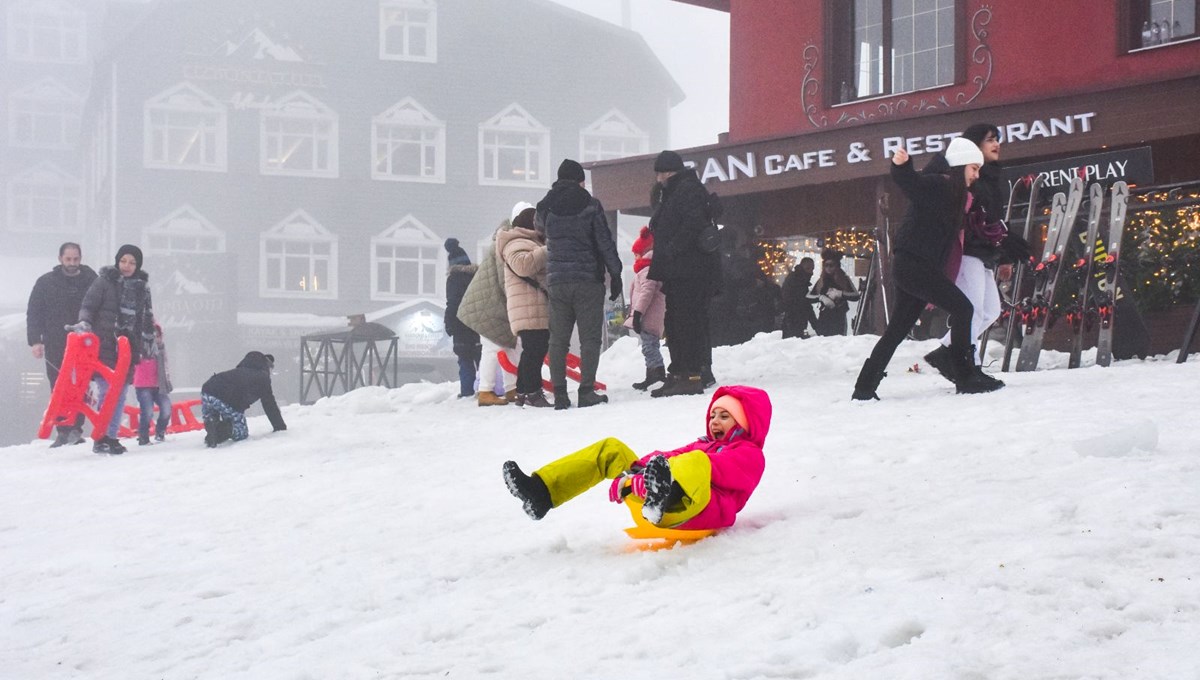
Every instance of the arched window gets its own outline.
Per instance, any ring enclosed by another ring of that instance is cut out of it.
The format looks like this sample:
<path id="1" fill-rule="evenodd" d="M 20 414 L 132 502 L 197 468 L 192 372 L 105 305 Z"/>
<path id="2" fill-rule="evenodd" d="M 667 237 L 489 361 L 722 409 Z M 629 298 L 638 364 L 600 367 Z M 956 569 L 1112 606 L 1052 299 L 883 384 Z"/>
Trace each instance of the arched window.
<path id="1" fill-rule="evenodd" d="M 406 216 L 376 236 L 371 239 L 371 299 L 376 300 L 401 300 L 419 297 L 435 297 L 439 294 L 441 281 L 444 277 L 444 258 L 440 257 L 442 246 L 441 239 L 412 215 Z"/>
<path id="2" fill-rule="evenodd" d="M 336 178 L 338 174 L 338 116 L 330 108 L 304 92 L 297 91 L 283 98 L 270 107 L 262 110 L 260 116 L 260 171 L 267 175 L 277 175 Z"/>
<path id="3" fill-rule="evenodd" d="M 216 171 L 226 171 L 227 121 L 226 106 L 189 83 L 181 83 L 149 100 L 144 104 L 144 165 L 149 168 Z"/>
<path id="4" fill-rule="evenodd" d="M 409 96 L 372 119 L 372 179 L 445 183 L 445 123 L 435 117 Z"/>
<path id="5" fill-rule="evenodd" d="M 518 104 L 514 103 L 489 120 L 479 125 L 479 184 L 492 185 L 548 185 L 550 178 L 550 132 Z"/>
<path id="6" fill-rule="evenodd" d="M 580 137 L 580 160 L 584 162 L 614 159 L 647 153 L 649 149 L 649 137 L 628 118 L 618 110 L 614 108 L 582 131 Z"/>
<path id="7" fill-rule="evenodd" d="M 79 233 L 82 222 L 81 184 L 78 179 L 69 175 L 56 165 L 46 162 L 13 177 L 8 184 L 8 225 L 12 231 L 50 233 Z"/>
<path id="8" fill-rule="evenodd" d="M 143 230 L 142 244 L 147 254 L 161 254 L 165 255 L 203 253 L 222 253 L 226 251 L 226 242 L 225 233 L 217 228 L 190 205 L 184 205 Z"/>
<path id="9" fill-rule="evenodd" d="M 64 149 L 73 148 L 76 142 L 80 125 L 81 97 L 57 81 L 48 78 L 9 94 L 9 110 L 8 125 L 10 145 L 24 147 Z"/>
<path id="10" fill-rule="evenodd" d="M 303 210 L 297 210 L 260 236 L 260 296 L 275 297 L 337 299 L 337 238 Z"/>

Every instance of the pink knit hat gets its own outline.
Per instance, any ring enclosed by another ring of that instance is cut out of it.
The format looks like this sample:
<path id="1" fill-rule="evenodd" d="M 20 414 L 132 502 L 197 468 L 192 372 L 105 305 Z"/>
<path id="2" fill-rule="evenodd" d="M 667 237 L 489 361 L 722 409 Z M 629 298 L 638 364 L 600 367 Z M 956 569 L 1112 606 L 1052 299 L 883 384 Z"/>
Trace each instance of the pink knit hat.
<path id="1" fill-rule="evenodd" d="M 742 429 L 748 431 L 748 422 L 742 405 L 739 400 L 729 394 L 725 394 L 713 401 L 710 407 L 710 415 L 713 408 L 722 408 L 728 412 Z"/>

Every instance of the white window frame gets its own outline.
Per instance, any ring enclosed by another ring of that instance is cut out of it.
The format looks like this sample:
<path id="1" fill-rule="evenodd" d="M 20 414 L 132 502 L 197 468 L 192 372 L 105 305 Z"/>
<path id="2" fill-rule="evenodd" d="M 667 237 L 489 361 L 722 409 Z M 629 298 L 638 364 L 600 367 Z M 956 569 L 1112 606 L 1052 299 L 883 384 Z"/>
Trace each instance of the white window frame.
<path id="1" fill-rule="evenodd" d="M 526 187 L 530 185 L 545 186 L 552 182 L 550 175 L 550 131 L 518 104 L 514 102 L 496 115 L 479 126 L 478 143 L 479 185 L 502 186 L 519 186 Z M 524 148 L 525 179 L 501 179 L 500 153 L 501 148 L 513 149 Z M 527 172 L 531 169 L 530 151 L 535 149 L 539 155 L 535 174 Z M 519 147 L 514 144 L 501 144 L 517 137 L 524 137 L 525 144 Z"/>
<path id="2" fill-rule="evenodd" d="M 67 64 L 82 64 L 87 62 L 87 17 L 85 12 L 68 3 L 51 0 L 32 0 L 10 4 L 7 14 L 7 52 L 9 59 L 16 61 Z M 57 43 L 54 54 L 37 54 L 35 49 Z"/>
<path id="3" fill-rule="evenodd" d="M 226 252 L 226 233 L 215 226 L 189 204 L 185 204 L 143 230 L 142 235 L 142 248 L 148 254 L 171 255 L 221 253 Z M 159 246 L 159 240 L 165 241 L 165 245 Z M 204 243 L 211 243 L 211 247 L 204 247 Z"/>
<path id="4" fill-rule="evenodd" d="M 381 0 L 379 4 L 379 56 L 380 60 L 437 63 L 437 4 L 435 0 Z M 414 54 L 411 50 L 411 29 L 423 26 L 426 37 L 426 49 L 424 54 Z M 426 12 L 427 20 L 423 22 L 417 21 L 409 21 L 404 18 L 397 19 L 393 14 L 398 13 L 402 16 L 409 11 Z M 399 46 L 393 46 L 388 39 L 388 32 L 392 29 L 400 30 L 401 34 Z"/>
<path id="5" fill-rule="evenodd" d="M 649 153 L 649 135 L 643 131 L 618 109 L 613 108 L 587 127 L 580 131 L 580 162 L 590 162 L 616 159 Z M 605 144 L 619 146 L 619 151 L 614 152 L 605 150 Z"/>
<path id="6" fill-rule="evenodd" d="M 423 298 L 438 298 L 444 295 L 446 268 L 446 258 L 442 256 L 442 239 L 412 215 L 408 214 L 370 240 L 370 265 L 371 301 L 402 301 Z M 395 285 L 397 265 L 406 262 L 416 262 L 418 287 L 415 292 L 398 292 L 394 290 L 381 290 L 379 271 L 381 265 L 388 265 L 391 287 Z M 417 250 L 417 257 L 400 257 L 395 253 L 397 248 L 412 248 Z M 378 250 L 382 248 L 392 248 L 390 257 L 380 257 Z M 423 257 L 422 249 L 428 249 L 428 257 Z"/>
<path id="7" fill-rule="evenodd" d="M 190 83 L 183 82 L 146 101 L 144 105 L 144 167 L 158 169 L 227 172 L 227 141 L 228 115 L 226 106 Z M 184 156 L 173 162 L 169 154 L 175 150 L 171 145 L 176 136 L 189 130 L 195 133 L 186 148 L 190 150 L 195 143 L 200 142 L 202 158 L 199 162 L 183 162 Z M 156 155 L 155 147 L 157 141 L 162 141 L 163 154 Z M 211 146 L 211 160 L 204 159 L 205 151 Z M 192 119 L 199 119 L 199 124 L 193 123 Z"/>
<path id="8" fill-rule="evenodd" d="M 8 136 L 10 146 L 28 148 L 71 149 L 75 146 L 81 122 L 81 96 L 52 78 L 47 78 L 9 94 Z M 19 130 L 23 124 L 30 132 L 30 139 L 19 139 Z M 47 131 L 53 139 L 39 140 Z"/>
<path id="9" fill-rule="evenodd" d="M 318 299 L 338 299 L 338 239 L 304 210 L 298 209 L 264 233 L 260 234 L 260 256 L 259 295 L 264 298 Z M 288 276 L 287 263 L 289 255 L 297 259 L 308 258 L 307 272 L 302 277 L 306 284 L 314 275 L 315 263 L 320 260 L 327 261 L 326 274 L 327 280 L 322 287 L 317 276 L 318 290 L 289 290 L 286 286 L 269 280 L 270 261 L 279 261 L 279 281 Z M 323 254 L 312 252 L 312 246 L 319 244 L 327 245 L 327 252 Z M 299 248 L 307 247 L 310 252 L 287 252 L 289 243 Z M 283 247 L 277 254 L 268 245 L 279 242 Z"/>
<path id="10" fill-rule="evenodd" d="M 339 125 L 338 114 L 323 103 L 302 91 L 295 91 L 260 112 L 260 172 L 265 175 L 332 178 L 337 178 L 339 173 L 338 156 Z M 307 145 L 310 161 L 309 168 L 286 167 L 287 159 Z M 324 164 L 318 163 L 323 147 Z"/>
<path id="11" fill-rule="evenodd" d="M 26 233 L 61 233 L 76 234 L 82 231 L 83 201 L 82 183 L 79 179 L 68 174 L 53 163 L 45 162 L 10 178 L 7 187 L 7 224 L 10 231 Z M 39 201 L 57 202 L 59 218 L 56 224 L 38 224 L 31 221 L 38 211 L 35 204 Z M 23 220 L 19 218 L 19 210 L 22 206 L 25 210 L 27 218 Z"/>
<path id="12" fill-rule="evenodd" d="M 372 138 L 371 177 L 378 180 L 437 183 L 445 183 L 446 123 L 436 118 L 411 97 L 407 97 L 372 119 Z M 393 160 L 397 154 L 406 151 L 420 155 L 421 174 L 403 174 L 393 171 Z M 416 139 L 406 138 L 402 135 L 415 133 Z M 432 165 L 427 161 L 430 154 L 433 158 Z M 425 169 L 431 165 L 433 169 L 427 173 Z"/>

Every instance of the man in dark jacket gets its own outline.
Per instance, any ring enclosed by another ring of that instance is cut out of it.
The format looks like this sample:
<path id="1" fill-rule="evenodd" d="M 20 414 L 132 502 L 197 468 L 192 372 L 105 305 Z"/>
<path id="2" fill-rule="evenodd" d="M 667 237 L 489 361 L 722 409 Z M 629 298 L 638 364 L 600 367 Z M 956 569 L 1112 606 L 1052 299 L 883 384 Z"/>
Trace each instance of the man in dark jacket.
<path id="1" fill-rule="evenodd" d="M 205 444 L 211 448 L 229 439 L 239 441 L 249 438 L 245 411 L 261 399 L 263 409 L 275 432 L 287 429 L 274 397 L 271 382 L 271 373 L 274 363 L 273 355 L 252 351 L 247 353 L 236 368 L 215 374 L 203 384 L 201 394 L 202 413 L 206 431 Z"/>
<path id="2" fill-rule="evenodd" d="M 709 327 L 709 306 L 720 276 L 720 254 L 704 252 L 697 243 L 701 232 L 711 221 L 708 206 L 708 193 L 693 170 L 685 167 L 681 157 L 673 151 L 665 150 L 657 158 L 654 165 L 656 180 L 662 187 L 661 196 L 650 222 L 656 245 L 648 277 L 662 282 L 666 302 L 665 333 L 671 359 L 666 384 L 650 393 L 655 397 L 702 393 L 706 382 L 711 383 L 711 350 Z"/>
<path id="3" fill-rule="evenodd" d="M 469 257 L 456 238 L 448 238 L 444 245 L 448 255 L 448 267 L 446 289 L 446 304 L 444 316 L 444 330 L 453 340 L 453 350 L 458 360 L 460 384 L 460 398 L 474 396 L 474 385 L 482 352 L 479 334 L 460 321 L 457 316 L 459 308 L 466 291 L 479 267 L 470 263 Z"/>
<path id="4" fill-rule="evenodd" d="M 811 301 L 807 297 L 814 270 L 814 259 L 805 256 L 786 278 L 782 287 L 782 300 L 784 309 L 783 338 L 808 338 L 807 327 L 816 319 Z"/>
<path id="5" fill-rule="evenodd" d="M 561 410 L 570 406 L 566 385 L 566 357 L 573 330 L 578 326 L 580 358 L 579 408 L 607 402 L 607 396 L 595 393 L 595 376 L 599 358 L 604 318 L 604 280 L 606 270 L 609 277 L 610 300 L 616 300 L 622 292 L 621 274 L 622 266 L 601 203 L 583 187 L 585 176 L 582 166 L 574 160 L 564 159 L 558 170 L 558 179 L 543 200 L 536 205 L 535 228 L 546 236 L 547 254 L 547 283 L 550 313 L 549 367 L 555 394 L 555 408 Z"/>
<path id="6" fill-rule="evenodd" d="M 97 275 L 90 267 L 81 264 L 81 248 L 77 243 L 65 242 L 59 248 L 59 264 L 38 279 L 31 292 L 27 307 L 27 339 L 34 358 L 44 359 L 51 390 L 55 387 L 64 356 L 68 332 L 65 327 L 77 321 L 84 296 Z M 60 426 L 51 448 L 82 442 L 83 417 L 81 413 L 74 425 Z"/>

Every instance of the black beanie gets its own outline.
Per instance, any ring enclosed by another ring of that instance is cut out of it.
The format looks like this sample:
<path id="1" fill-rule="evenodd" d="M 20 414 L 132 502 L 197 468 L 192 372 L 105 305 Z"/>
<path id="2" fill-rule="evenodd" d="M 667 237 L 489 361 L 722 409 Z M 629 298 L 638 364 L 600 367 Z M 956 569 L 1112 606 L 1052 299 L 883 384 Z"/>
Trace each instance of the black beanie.
<path id="1" fill-rule="evenodd" d="M 557 172 L 557 178 L 560 180 L 570 180 L 576 182 L 581 182 L 585 181 L 585 177 L 584 170 L 581 164 L 571 159 L 564 159 L 560 165 Z"/>
<path id="2" fill-rule="evenodd" d="M 118 250 L 115 257 L 115 264 L 119 266 L 119 262 L 124 255 L 129 254 L 133 256 L 135 260 L 137 270 L 141 270 L 143 263 L 143 253 L 137 246 L 130 244 L 123 244 Z"/>
<path id="3" fill-rule="evenodd" d="M 664 150 L 657 156 L 654 166 L 654 172 L 676 172 L 683 171 L 685 168 L 683 161 L 679 154 L 670 150 Z"/>

